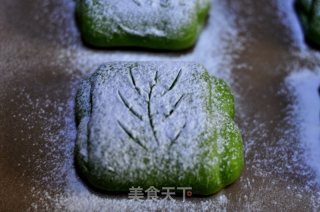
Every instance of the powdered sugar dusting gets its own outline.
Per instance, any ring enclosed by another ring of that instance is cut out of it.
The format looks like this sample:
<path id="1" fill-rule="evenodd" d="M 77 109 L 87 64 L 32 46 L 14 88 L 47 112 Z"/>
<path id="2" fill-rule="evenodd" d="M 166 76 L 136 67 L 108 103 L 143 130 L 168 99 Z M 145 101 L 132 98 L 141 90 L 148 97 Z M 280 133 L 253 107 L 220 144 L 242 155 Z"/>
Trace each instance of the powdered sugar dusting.
<path id="1" fill-rule="evenodd" d="M 203 201 L 193 200 L 189 203 L 160 201 L 161 202 L 129 202 L 126 196 L 116 197 L 108 195 L 100 195 L 93 192 L 80 181 L 73 166 L 73 157 L 72 152 L 76 131 L 61 125 L 62 131 L 56 134 L 52 131 L 53 122 L 60 122 L 61 118 L 47 113 L 52 118 L 46 131 L 48 136 L 44 135 L 49 141 L 56 141 L 56 135 L 64 135 L 61 140 L 64 144 L 59 143 L 53 146 L 49 153 L 53 154 L 67 146 L 67 151 L 60 155 L 64 160 L 46 161 L 56 167 L 54 174 L 43 177 L 42 184 L 49 184 L 53 179 L 65 183 L 63 189 L 53 194 L 45 192 L 41 188 L 35 187 L 32 192 L 41 199 L 32 205 L 32 209 L 43 208 L 49 210 L 53 208 L 58 211 L 64 209 L 71 211 L 92 210 L 105 210 L 109 208 L 116 210 L 126 209 L 171 210 L 208 210 L 213 209 L 222 210 L 231 205 L 242 206 L 246 210 L 271 209 L 268 207 L 297 209 L 293 207 L 305 206 L 310 201 L 310 207 L 319 208 L 319 198 L 314 194 L 318 192 L 309 186 L 314 182 L 308 182 L 310 171 L 300 159 L 300 150 L 294 151 L 291 158 L 290 151 L 295 144 L 295 140 L 291 140 L 294 134 L 294 130 L 288 130 L 276 146 L 270 146 L 267 141 L 274 134 L 268 131 L 269 123 L 263 122 L 261 116 L 267 114 L 262 106 L 259 111 L 254 111 L 251 118 L 245 119 L 248 113 L 240 114 L 241 120 L 251 120 L 254 124 L 244 123 L 244 128 L 249 141 L 246 147 L 246 155 L 251 158 L 247 161 L 247 171 L 253 170 L 254 174 L 245 174 L 240 180 L 240 186 L 234 185 L 230 189 L 235 188 L 240 190 L 232 191 L 232 195 L 220 193 Z M 49 41 L 58 39 L 59 55 L 57 61 L 67 61 L 71 66 L 64 70 L 65 74 L 77 77 L 89 76 L 101 63 L 112 61 L 147 61 L 158 60 L 162 61 L 173 60 L 194 61 L 204 65 L 210 72 L 218 75 L 231 82 L 230 72 L 232 67 L 231 63 L 237 57 L 234 53 L 242 48 L 242 40 L 238 40 L 238 28 L 234 23 L 236 18 L 241 22 L 242 18 L 236 17 L 228 12 L 224 1 L 213 0 L 208 25 L 204 28 L 194 49 L 186 52 L 172 53 L 154 53 L 139 51 L 123 50 L 93 50 L 83 47 L 73 18 L 74 10 L 74 1 L 63 0 L 52 3 L 47 0 L 43 0 L 39 7 L 39 11 L 52 18 L 52 22 L 42 21 L 41 17 L 35 17 L 44 26 L 54 29 L 59 26 L 59 34 L 49 34 Z M 304 49 L 303 35 L 293 9 L 293 0 L 283 1 L 278 0 L 281 19 L 286 27 L 293 28 L 292 32 L 295 47 Z M 72 88 L 63 90 L 70 90 L 68 100 L 58 104 L 51 100 L 47 102 L 54 105 L 59 105 L 55 111 L 62 106 L 62 110 L 66 110 L 66 120 L 69 126 L 73 126 L 73 100 L 78 82 L 77 79 Z M 247 102 L 239 106 L 251 110 L 250 106 L 257 103 Z M 52 5 L 57 3 L 58 5 L 54 11 L 50 11 L 48 4 Z M 304 182 L 297 186 L 300 181 L 308 181 L 307 189 L 302 189 Z M 264 94 L 275 91 L 271 89 L 262 94 L 261 99 L 267 98 Z M 303 58 L 313 57 L 307 50 Z M 245 92 L 255 89 L 250 83 Z M 249 7 L 250 15 L 254 15 L 253 7 Z M 260 138 L 265 142 L 257 143 L 255 138 Z M 280 122 L 277 126 L 281 131 L 283 127 Z M 256 16 L 251 16 L 252 21 L 256 20 Z M 36 105 L 37 101 L 31 101 L 32 105 Z M 43 107 L 33 107 L 37 111 Z M 48 165 L 43 163 L 38 169 Z M 243 74 L 238 78 L 248 77 Z M 279 61 L 280 65 L 285 61 Z M 273 74 L 273 70 L 268 70 Z"/>
<path id="2" fill-rule="evenodd" d="M 320 184 L 320 163 L 319 165 L 320 157 L 320 90 L 320 70 L 319 68 L 315 71 L 305 69 L 298 72 L 295 72 L 288 76 L 286 80 L 287 85 L 291 88 L 294 99 L 295 104 L 292 109 L 293 111 L 292 117 L 298 128 L 299 141 L 301 142 L 301 146 L 305 151 L 304 158 L 307 164 L 312 167 L 315 172 L 317 176 L 317 180 Z"/>
<path id="3" fill-rule="evenodd" d="M 76 77 L 81 76 L 81 77 L 88 76 L 102 63 L 110 61 L 194 61 L 205 66 L 211 74 L 215 74 L 230 82 L 231 81 L 230 74 L 232 67 L 231 63 L 238 56 L 234 54 L 242 48 L 242 41 L 238 35 L 238 30 L 235 25 L 236 17 L 231 14 L 227 10 L 226 3 L 217 0 L 213 0 L 209 18 L 207 24 L 201 32 L 199 39 L 193 49 L 185 52 L 168 53 L 125 50 L 94 50 L 83 46 L 73 17 L 75 8 L 74 2 L 62 0 L 56 3 L 54 11 L 50 10 L 54 4 L 49 1 L 45 0 L 39 4 L 39 10 L 46 16 L 51 17 L 51 22 L 44 22 L 39 16 L 35 17 L 39 23 L 52 29 L 52 34 L 47 35 L 50 42 L 55 43 L 59 46 L 57 61 L 67 61 L 70 65 L 65 70 L 66 74 Z M 51 161 L 58 167 L 52 176 L 50 174 L 42 179 L 45 182 L 52 178 L 65 184 L 63 191 L 58 191 L 59 194 L 54 195 L 47 193 L 40 189 L 35 188 L 32 193 L 41 200 L 32 205 L 32 209 L 66 209 L 72 211 L 85 209 L 94 210 L 104 207 L 119 210 L 123 208 L 139 207 L 151 210 L 162 209 L 175 210 L 183 208 L 206 210 L 217 208 L 219 210 L 225 208 L 228 201 L 228 197 L 221 193 L 204 201 L 188 203 L 182 203 L 181 201 L 171 202 L 164 201 L 156 202 L 136 203 L 128 202 L 126 197 L 122 197 L 118 200 L 93 194 L 78 177 L 73 166 L 73 152 L 75 132 L 74 128 L 68 128 L 64 126 L 60 126 L 62 130 L 59 134 L 67 137 L 59 137 L 67 143 L 53 146 L 58 150 L 62 150 L 64 160 L 55 161 Z M 70 104 L 64 105 L 63 110 L 69 111 L 66 120 L 67 125 L 72 127 L 73 119 L 73 102 L 78 82 L 77 79 L 70 90 L 68 101 Z M 54 134 L 47 138 L 57 139 Z M 56 26 L 60 27 L 58 30 Z"/>
<path id="4" fill-rule="evenodd" d="M 193 49 L 186 52 L 168 53 L 125 50 L 112 50 L 100 51 L 84 48 L 78 44 L 71 45 L 73 48 L 63 49 L 61 53 L 61 57 L 67 54 L 74 58 L 69 62 L 73 63 L 75 70 L 79 70 L 83 74 L 88 75 L 102 63 L 110 61 L 190 61 L 202 64 L 207 68 L 210 73 L 217 74 L 226 80 L 230 80 L 229 75 L 231 68 L 230 63 L 236 56 L 233 51 L 242 49 L 242 43 L 237 36 L 238 32 L 234 22 L 235 18 L 231 15 L 227 13 L 224 3 L 215 0 L 211 3 L 214 5 L 211 9 L 209 18 L 207 23 L 200 35 L 199 39 Z M 233 52 L 230 51 L 232 47 Z"/>
<path id="5" fill-rule="evenodd" d="M 298 136 L 298 146 L 302 151 L 294 158 L 297 159 L 299 154 L 304 158 L 299 158 L 300 164 L 304 163 L 311 167 L 316 175 L 316 181 L 320 182 L 320 169 L 318 161 L 320 160 L 320 136 L 319 132 L 320 122 L 320 102 L 319 89 L 320 83 L 319 60 L 320 56 L 319 52 L 311 48 L 306 44 L 302 27 L 294 7 L 295 0 L 282 1 L 280 0 L 275 0 L 276 4 L 279 7 L 278 14 L 283 24 L 287 29 L 292 40 L 292 44 L 295 48 L 292 53 L 296 58 L 296 64 L 293 65 L 293 72 L 286 77 L 285 84 L 289 93 L 293 99 L 290 108 L 289 120 L 293 123 L 295 129 L 290 133 Z M 305 167 L 300 169 L 307 175 L 313 175 Z M 306 64 L 309 68 L 300 67 L 299 63 Z"/>
<path id="6" fill-rule="evenodd" d="M 204 68 L 200 65 L 190 63 L 136 62 L 115 62 L 102 65 L 94 75 L 87 81 L 81 87 L 77 96 L 77 111 L 80 123 L 77 144 L 79 151 L 77 158 L 81 168 L 87 177 L 97 178 L 102 183 L 96 185 L 112 190 L 111 184 L 117 189 L 127 191 L 127 183 L 134 185 L 143 182 L 143 185 L 156 186 L 166 186 L 165 183 L 174 183 L 179 187 L 187 185 L 192 187 L 195 194 L 204 194 L 211 193 L 223 186 L 232 182 L 239 174 L 242 168 L 243 155 L 240 134 L 233 122 L 233 100 L 230 92 L 224 83 L 208 76 Z M 208 183 L 213 186 L 211 190 L 206 188 L 202 191 L 199 187 Z M 219 173 L 232 173 L 231 177 L 227 178 L 226 175 Z M 202 177 L 202 172 L 206 172 L 204 179 L 199 181 Z M 211 181 L 206 179 L 216 179 Z"/>
<path id="7" fill-rule="evenodd" d="M 154 0 L 128 0 L 130 1 L 104 0 L 96 1 L 90 0 L 79 2 L 85 9 L 80 13 L 86 13 L 85 17 L 89 17 L 92 21 L 94 30 L 107 36 L 106 39 L 112 39 L 123 32 L 133 35 L 142 37 L 152 35 L 152 36 L 161 37 L 172 39 L 182 38 L 186 35 L 183 34 L 187 28 L 195 27 L 194 23 L 199 22 L 197 12 L 203 12 L 198 10 L 209 7 L 210 0 L 182 1 Z M 198 29 L 193 30 L 197 31 Z"/>
<path id="8" fill-rule="evenodd" d="M 299 18 L 295 10 L 295 5 L 294 7 L 295 0 L 288 0 L 284 1 L 280 0 L 274 0 L 278 8 L 277 13 L 281 20 L 283 25 L 285 26 L 288 31 L 292 44 L 293 47 L 295 48 L 293 53 L 301 59 L 308 61 L 310 63 L 319 64 L 320 55 L 319 51 L 313 49 L 308 46 L 305 41 L 305 37 L 302 26 L 300 22 Z"/>
<path id="9" fill-rule="evenodd" d="M 274 0 L 276 3 L 279 9 L 277 12 L 282 21 L 285 26 L 287 26 L 293 42 L 293 45 L 303 51 L 306 51 L 308 48 L 304 40 L 304 37 L 302 28 L 299 22 L 299 20 L 294 8 L 294 0 L 288 0 L 284 1 L 280 0 Z"/>
<path id="10" fill-rule="evenodd" d="M 306 142 L 299 142 L 300 137 L 294 134 L 306 129 L 295 128 L 276 134 L 282 136 L 278 141 L 273 132 L 285 129 L 283 122 L 276 122 L 283 119 L 289 122 L 280 108 L 271 108 L 267 101 L 271 93 L 276 95 L 277 90 L 271 82 L 265 90 L 259 90 L 256 103 L 243 98 L 247 93 L 254 95 L 256 87 L 255 80 L 265 81 L 259 77 L 263 73 L 257 64 L 271 60 L 270 55 L 278 59 L 278 53 L 284 56 L 295 54 L 297 60 L 291 61 L 286 57 L 278 62 L 280 69 L 275 72 L 269 64 L 265 64 L 264 76 L 272 82 L 288 63 L 298 63 L 304 60 L 313 64 L 319 63 L 316 52 L 309 49 L 303 42 L 303 35 L 293 9 L 293 0 L 283 1 L 278 0 L 281 20 L 284 28 L 293 29 L 292 34 L 288 33 L 298 51 L 278 52 L 269 51 L 270 54 L 249 55 L 246 59 L 251 67 L 247 68 L 256 72 L 235 74 L 237 81 L 246 82 L 238 100 L 244 99 L 237 109 L 245 136 L 247 162 L 247 167 L 239 182 L 216 195 L 202 199 L 192 198 L 186 202 L 154 201 L 137 202 L 127 201 L 127 195 L 120 196 L 95 193 L 80 180 L 73 166 L 73 152 L 75 136 L 73 105 L 75 92 L 81 79 L 89 75 L 102 63 L 110 61 L 160 61 L 174 60 L 193 61 L 202 64 L 211 72 L 231 82 L 230 74 L 237 51 L 241 50 L 243 40 L 239 40 L 239 26 L 234 23 L 248 24 L 245 17 L 263 26 L 260 22 L 261 18 L 252 2 L 262 2 L 264 1 L 231 1 L 248 11 L 248 15 L 237 17 L 231 13 L 224 1 L 213 0 L 208 24 L 201 33 L 194 49 L 185 52 L 169 53 L 126 50 L 93 50 L 83 46 L 74 19 L 74 1 L 64 0 L 51 1 L 50 0 L 35 1 L 30 14 L 37 10 L 33 19 L 27 20 L 31 16 L 25 14 L 26 3 L 11 1 L 11 6 L 8 13 L 1 13 L 2 17 L 18 8 L 16 4 L 22 5 L 19 13 L 15 12 L 11 19 L 25 19 L 18 24 L 12 21 L 2 21 L 2 35 L 8 31 L 15 32 L 14 36 L 0 43 L 15 44 L 16 48 L 5 48 L 0 52 L 2 73 L 1 82 L 2 88 L 8 87 L 0 92 L 1 102 L 12 102 L 8 105 L 15 108 L 2 107 L 1 115 L 10 112 L 7 119 L 13 130 L 6 132 L 12 140 L 0 144 L 7 153 L 10 159 L 11 148 L 18 149 L 16 145 L 28 148 L 33 142 L 35 147 L 24 152 L 18 164 L 8 164 L 15 183 L 27 183 L 32 175 L 34 183 L 30 193 L 23 193 L 21 197 L 32 195 L 34 202 L 31 206 L 31 210 L 67 210 L 71 211 L 94 210 L 137 210 L 141 209 L 152 210 L 198 210 L 203 211 L 231 209 L 255 210 L 288 209 L 294 210 L 319 209 L 319 190 L 315 188 L 311 171 L 316 177 L 317 164 L 307 164 L 312 160 L 300 158 L 306 148 Z M 296 122 L 306 125 L 300 118 L 300 111 L 289 116 Z M 28 186 L 12 185 L 13 194 L 19 188 L 28 188 Z M 288 47 L 281 42 L 275 45 L 283 50 Z M 308 74 L 306 78 L 312 81 L 318 74 Z M 295 80 L 292 87 L 299 87 L 301 80 Z M 242 32 L 246 35 L 258 31 L 251 31 L 249 24 L 248 31 Z M 34 32 L 26 35 L 26 30 L 19 30 L 24 27 Z M 23 172 L 18 176 L 19 167 L 24 167 Z M 266 1 L 257 5 L 268 5 L 272 3 Z M 314 93 L 316 79 L 310 91 Z M 25 84 L 33 88 L 21 89 Z M 274 41 L 271 35 L 266 41 Z M 43 54 L 47 57 L 39 57 L 39 53 Z M 0 173 L 10 177 L 5 171 Z M 259 106 L 260 101 L 267 104 Z M 14 92 L 12 86 L 18 87 Z M 272 101 L 280 99 L 271 97 Z M 315 95 L 310 101 L 316 100 Z M 263 56 L 262 61 L 257 57 Z M 25 81 L 32 81 L 28 85 Z M 281 23 L 271 22 L 277 25 Z M 247 69 L 243 66 L 238 68 Z M 32 171 L 37 172 L 30 175 Z M 293 104 L 293 109 L 297 107 Z"/>
<path id="11" fill-rule="evenodd" d="M 142 202 L 129 200 L 113 199 L 107 199 L 102 197 L 96 196 L 89 196 L 82 193 L 76 194 L 68 194 L 61 196 L 51 198 L 57 205 L 64 205 L 63 209 L 67 211 L 91 211 L 94 207 L 94 211 L 102 211 L 107 209 L 109 211 L 159 211 L 177 211 L 175 210 L 184 211 L 222 211 L 226 211 L 225 207 L 227 206 L 228 200 L 226 196 L 222 194 L 212 199 L 208 200 L 202 200 L 189 202 L 173 201 L 161 200 L 157 201 L 147 200 Z M 59 209 L 54 210 L 59 212 Z"/>

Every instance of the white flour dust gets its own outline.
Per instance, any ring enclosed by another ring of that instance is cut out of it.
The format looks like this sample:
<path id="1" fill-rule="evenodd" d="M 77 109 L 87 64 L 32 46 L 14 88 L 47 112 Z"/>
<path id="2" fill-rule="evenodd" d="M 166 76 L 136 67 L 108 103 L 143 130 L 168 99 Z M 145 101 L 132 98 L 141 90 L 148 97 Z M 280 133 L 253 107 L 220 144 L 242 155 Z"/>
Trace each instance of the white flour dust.
<path id="1" fill-rule="evenodd" d="M 52 22 L 45 24 L 54 30 L 57 25 L 63 26 L 58 34 L 54 34 L 49 38 L 61 43 L 64 48 L 60 48 L 57 60 L 68 61 L 73 68 L 66 69 L 66 72 L 71 75 L 84 77 L 88 76 L 102 63 L 110 61 L 190 61 L 202 64 L 207 68 L 209 72 L 218 76 L 224 79 L 231 84 L 232 80 L 230 76 L 233 62 L 237 57 L 237 53 L 243 48 L 242 44 L 243 40 L 240 40 L 239 33 L 235 23 L 236 17 L 227 10 L 226 3 L 218 0 L 213 0 L 209 18 L 206 25 L 200 34 L 199 39 L 194 48 L 185 52 L 170 52 L 172 53 L 126 50 L 100 50 L 92 49 L 83 46 L 74 18 L 73 18 L 75 6 L 74 2 L 63 0 L 58 3 L 54 11 L 49 10 L 50 0 L 45 0 L 40 7 L 43 7 L 43 13 L 51 18 Z M 114 211 L 139 209 L 152 210 L 164 209 L 169 211 L 174 210 L 197 210 L 206 211 L 214 209 L 221 210 L 225 209 L 228 198 L 222 193 L 214 196 L 203 201 L 197 200 L 184 203 L 178 200 L 174 202 L 161 201 L 151 202 L 146 201 L 142 202 L 129 202 L 126 197 L 118 199 L 106 198 L 91 193 L 79 179 L 73 165 L 73 156 L 72 151 L 75 133 L 74 129 L 63 127 L 65 130 L 65 144 L 58 145 L 54 148 L 63 148 L 64 155 L 64 159 L 57 163 L 61 172 L 55 172 L 55 178 L 65 179 L 64 191 L 54 195 L 40 190 L 34 190 L 35 196 L 41 196 L 40 202 L 32 204 L 32 209 L 52 209 L 59 210 L 64 209 L 69 211 L 90 210 L 99 210 L 107 208 Z M 70 112 L 66 119 L 67 124 L 72 124 L 74 114 Z M 73 107 L 72 103 L 66 103 L 67 110 L 72 111 Z M 69 102 L 73 101 L 74 96 L 70 96 Z"/>
<path id="2" fill-rule="evenodd" d="M 297 60 L 311 65 L 312 69 L 296 68 L 301 70 L 292 72 L 285 80 L 285 83 L 290 93 L 294 98 L 293 103 L 291 106 L 291 117 L 289 117 L 297 129 L 298 139 L 300 142 L 299 146 L 304 152 L 303 158 L 306 164 L 308 164 L 313 169 L 317 176 L 316 180 L 320 183 L 320 122 L 320 98 L 319 94 L 320 78 L 319 60 L 320 56 L 319 51 L 314 50 L 307 45 L 304 38 L 304 33 L 303 31 L 294 7 L 294 0 L 283 1 L 279 0 L 274 0 L 278 8 L 278 14 L 282 21 L 282 24 L 286 27 L 290 34 L 292 41 L 292 45 L 296 48 L 293 54 L 297 56 Z"/>
<path id="3" fill-rule="evenodd" d="M 224 3 L 216 0 L 213 0 L 212 6 L 207 24 L 201 32 L 199 39 L 194 48 L 186 52 L 175 52 L 167 53 L 143 51 L 123 50 L 97 50 L 85 48 L 78 44 L 74 44 L 71 49 L 64 49 L 61 54 L 62 58 L 66 54 L 70 54 L 73 59 L 71 60 L 76 70 L 80 70 L 81 73 L 87 75 L 93 71 L 99 64 L 110 61 L 173 61 L 189 61 L 199 63 L 205 66 L 210 73 L 217 74 L 228 81 L 231 69 L 230 63 L 237 56 L 231 51 L 242 49 L 242 44 L 237 37 L 238 32 L 234 22 L 235 21 L 235 17 L 229 14 L 226 10 Z M 79 36 L 78 34 L 74 36 Z"/>
<path id="4" fill-rule="evenodd" d="M 285 0 L 287 1 L 279 0 L 275 0 L 275 2 L 278 8 L 277 13 L 281 19 L 283 25 L 287 26 L 289 32 L 292 37 L 292 39 L 293 45 L 303 51 L 306 51 L 308 48 L 306 44 L 305 45 L 304 37 L 301 25 L 300 25 L 298 17 L 296 14 L 294 6 L 294 0 Z"/>
<path id="5" fill-rule="evenodd" d="M 298 132 L 299 140 L 301 143 L 301 147 L 305 150 L 304 158 L 307 164 L 312 167 L 315 172 L 317 177 L 317 181 L 320 183 L 320 115 L 320 95 L 319 91 L 320 85 L 320 69 L 316 70 L 317 71 L 305 70 L 295 72 L 288 76 L 286 80 L 286 83 L 292 92 L 294 99 L 294 105 L 292 105 L 292 118 L 295 124 L 298 128 Z"/>
<path id="6" fill-rule="evenodd" d="M 274 0 L 277 7 L 278 8 L 277 13 L 282 23 L 288 32 L 288 34 L 291 40 L 291 44 L 294 48 L 294 52 L 292 53 L 295 55 L 300 59 L 302 59 L 309 62 L 310 64 L 314 64 L 319 65 L 320 53 L 318 50 L 310 48 L 306 42 L 305 41 L 304 33 L 298 16 L 297 15 L 294 4 L 295 0 L 285 0 L 287 1 L 279 0 Z"/>

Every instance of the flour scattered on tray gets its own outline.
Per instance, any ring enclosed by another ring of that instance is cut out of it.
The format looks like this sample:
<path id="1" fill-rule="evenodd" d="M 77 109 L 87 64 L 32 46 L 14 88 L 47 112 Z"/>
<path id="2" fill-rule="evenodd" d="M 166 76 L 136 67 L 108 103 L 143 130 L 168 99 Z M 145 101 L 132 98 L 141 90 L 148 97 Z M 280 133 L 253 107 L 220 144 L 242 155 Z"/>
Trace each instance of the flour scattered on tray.
<path id="1" fill-rule="evenodd" d="M 295 4 L 295 0 L 274 0 L 274 1 L 278 8 L 277 13 L 280 18 L 282 22 L 282 23 L 287 30 L 288 36 L 291 40 L 293 47 L 295 48 L 293 54 L 294 54 L 301 59 L 305 60 L 312 64 L 319 64 L 320 54 L 320 52 L 311 48 L 306 44 L 303 29 L 298 16 L 297 15 L 294 4 Z"/>
<path id="2" fill-rule="evenodd" d="M 57 205 L 62 205 L 64 210 L 69 211 L 92 211 L 94 208 L 94 211 L 106 211 L 104 210 L 113 211 L 178 211 L 226 211 L 225 207 L 228 203 L 227 197 L 223 194 L 209 200 L 205 200 L 193 202 L 189 201 L 184 202 L 180 201 L 161 200 L 157 201 L 147 200 L 142 202 L 130 200 L 122 199 L 115 199 L 109 198 L 107 199 L 102 197 L 89 195 L 81 193 L 77 194 L 66 194 L 65 196 L 51 197 L 53 202 Z M 58 209 L 54 211 L 59 211 Z"/>
<path id="3" fill-rule="evenodd" d="M 279 0 L 274 0 L 278 8 L 278 13 L 283 25 L 288 31 L 289 36 L 295 49 L 291 52 L 295 57 L 296 64 L 292 64 L 295 68 L 299 64 L 307 64 L 312 69 L 294 68 L 299 70 L 292 73 L 286 78 L 285 83 L 288 93 L 293 97 L 293 101 L 290 107 L 289 121 L 294 125 L 294 131 L 288 134 L 297 134 L 298 150 L 302 152 L 298 154 L 301 159 L 293 158 L 297 159 L 296 163 L 299 164 L 301 172 L 300 174 L 304 175 L 308 178 L 316 177 L 316 182 L 312 182 L 311 178 L 308 183 L 312 188 L 315 184 L 320 183 L 320 98 L 320 72 L 319 63 L 320 55 L 319 51 L 313 49 L 308 46 L 305 41 L 304 34 L 300 21 L 295 10 L 295 0 L 289 0 L 285 1 Z M 302 167 L 304 165 L 307 167 Z"/>
<path id="4" fill-rule="evenodd" d="M 302 28 L 299 22 L 298 16 L 296 14 L 294 6 L 294 0 L 284 0 L 286 1 L 280 0 L 274 0 L 276 4 L 279 9 L 277 10 L 278 14 L 282 21 L 285 26 L 288 26 L 288 30 L 290 34 L 292 36 L 291 40 L 292 39 L 294 46 L 302 50 L 307 50 L 307 47 L 305 43 Z"/>
<path id="5" fill-rule="evenodd" d="M 301 142 L 301 146 L 305 151 L 304 157 L 306 164 L 313 168 L 317 176 L 317 180 L 320 184 L 320 70 L 318 69 L 317 71 L 303 70 L 299 72 L 295 72 L 290 75 L 286 80 L 287 85 L 291 89 L 295 104 L 292 107 L 292 117 L 294 122 L 298 128 L 299 141 Z"/>
<path id="6" fill-rule="evenodd" d="M 74 18 L 75 5 L 74 1 L 63 0 L 59 1 L 54 4 L 48 0 L 44 0 L 38 6 L 42 14 L 51 17 L 52 22 L 43 23 L 40 17 L 35 17 L 40 24 L 52 29 L 52 35 L 48 35 L 48 39 L 57 44 L 58 50 L 60 53 L 57 60 L 65 61 L 73 67 L 66 69 L 66 74 L 70 74 L 77 85 L 79 80 L 88 76 L 102 63 L 113 61 L 190 61 L 202 64 L 207 68 L 210 73 L 218 76 L 231 83 L 231 76 L 232 63 L 237 57 L 237 51 L 243 49 L 242 42 L 239 36 L 239 32 L 235 24 L 236 17 L 227 11 L 227 7 L 224 2 L 217 0 L 213 0 L 209 18 L 194 48 L 184 52 L 169 52 L 171 53 L 143 51 L 107 49 L 103 50 L 91 49 L 83 46 Z M 67 137 L 63 137 L 63 143 L 54 147 L 63 149 L 60 161 L 55 161 L 56 166 L 55 170 L 60 170 L 60 173 L 55 172 L 53 176 L 47 176 L 46 181 L 52 180 L 60 182 L 64 182 L 63 191 L 46 192 L 40 189 L 35 188 L 34 194 L 40 200 L 32 205 L 31 209 L 41 209 L 48 210 L 54 208 L 57 210 L 65 209 L 71 211 L 104 209 L 108 207 L 118 210 L 125 209 L 129 210 L 140 209 L 158 210 L 162 209 L 167 210 L 210 210 L 214 209 L 221 210 L 225 208 L 229 198 L 222 192 L 212 197 L 183 203 L 179 199 L 175 202 L 160 201 L 150 202 L 128 202 L 127 197 L 117 197 L 117 200 L 107 194 L 107 198 L 100 195 L 95 195 L 79 178 L 74 168 L 73 163 L 74 159 L 72 153 L 75 140 L 75 130 L 64 126 L 60 126 L 64 129 L 58 133 Z M 72 125 L 74 118 L 72 103 L 65 103 L 68 111 L 66 119 L 67 125 Z M 70 93 L 69 102 L 73 101 L 77 86 L 73 84 L 74 88 Z M 54 138 L 54 134 L 47 139 Z"/>

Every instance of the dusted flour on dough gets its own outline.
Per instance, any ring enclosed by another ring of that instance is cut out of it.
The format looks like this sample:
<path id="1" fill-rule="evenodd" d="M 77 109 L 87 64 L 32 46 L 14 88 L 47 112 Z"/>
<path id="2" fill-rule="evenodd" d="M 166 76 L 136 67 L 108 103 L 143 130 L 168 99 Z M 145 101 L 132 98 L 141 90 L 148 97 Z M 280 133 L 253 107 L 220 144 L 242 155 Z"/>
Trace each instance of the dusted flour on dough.
<path id="1" fill-rule="evenodd" d="M 131 46 L 173 50 L 183 49 L 193 46 L 204 23 L 210 7 L 210 0 L 193 0 L 189 1 L 183 0 L 129 0 L 125 1 L 111 0 L 78 0 L 77 5 L 77 13 L 79 20 L 79 24 L 84 40 L 89 44 L 100 47 L 121 46 Z"/>
<path id="2" fill-rule="evenodd" d="M 223 81 L 210 76 L 202 66 L 191 63 L 115 62 L 102 65 L 91 77 L 82 84 L 77 95 L 77 104 L 78 136 L 76 146 L 76 156 L 78 166 L 90 183 L 99 188 L 109 191 L 126 191 L 133 186 L 149 187 L 154 186 L 159 188 L 168 186 L 179 187 L 192 187 L 193 193 L 207 195 L 216 192 L 239 177 L 243 164 L 243 150 L 240 132 L 233 122 L 234 110 L 234 102 L 233 97 L 228 87 Z"/>

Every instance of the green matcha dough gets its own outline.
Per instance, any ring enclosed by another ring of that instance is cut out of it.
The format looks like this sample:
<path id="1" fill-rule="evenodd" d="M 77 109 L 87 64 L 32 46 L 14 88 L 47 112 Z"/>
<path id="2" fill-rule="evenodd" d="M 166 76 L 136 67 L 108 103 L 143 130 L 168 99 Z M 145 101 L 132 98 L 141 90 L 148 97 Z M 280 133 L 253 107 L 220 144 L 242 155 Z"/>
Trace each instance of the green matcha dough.
<path id="1" fill-rule="evenodd" d="M 305 32 L 306 39 L 312 44 L 316 45 L 320 48 L 320 0 L 297 0 L 296 3 L 296 10 L 300 19 L 302 25 Z"/>
<path id="2" fill-rule="evenodd" d="M 140 47 L 167 50 L 179 50 L 186 49 L 193 46 L 205 22 L 209 9 L 211 0 L 128 0 L 124 1 L 118 0 L 77 0 L 77 14 L 80 31 L 85 42 L 93 46 L 100 47 Z"/>
<path id="3" fill-rule="evenodd" d="M 103 65 L 87 80 L 82 83 L 76 97 L 76 114 L 78 131 L 75 151 L 77 168 L 87 181 L 95 187 L 110 192 L 128 192 L 131 187 L 141 187 L 145 189 L 153 186 L 159 189 L 163 187 L 192 187 L 193 194 L 204 195 L 209 195 L 219 191 L 224 187 L 234 182 L 240 175 L 244 164 L 243 147 L 241 134 L 234 122 L 234 97 L 225 82 L 208 74 L 205 68 L 197 64 L 185 62 L 112 62 Z"/>

